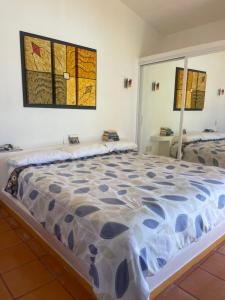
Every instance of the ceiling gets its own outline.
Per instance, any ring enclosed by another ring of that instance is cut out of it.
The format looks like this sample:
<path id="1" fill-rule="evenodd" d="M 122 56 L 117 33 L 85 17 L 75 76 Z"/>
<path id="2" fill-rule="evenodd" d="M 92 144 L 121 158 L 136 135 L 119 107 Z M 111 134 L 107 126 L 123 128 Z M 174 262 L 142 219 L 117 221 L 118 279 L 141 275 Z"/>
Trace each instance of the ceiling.
<path id="1" fill-rule="evenodd" d="M 206 24 L 212 22 L 223 19 L 225 19 L 225 0 L 121 0 L 121 1 L 147 22 L 148 22 L 158 31 L 163 34 L 171 34 L 183 30 Z"/>

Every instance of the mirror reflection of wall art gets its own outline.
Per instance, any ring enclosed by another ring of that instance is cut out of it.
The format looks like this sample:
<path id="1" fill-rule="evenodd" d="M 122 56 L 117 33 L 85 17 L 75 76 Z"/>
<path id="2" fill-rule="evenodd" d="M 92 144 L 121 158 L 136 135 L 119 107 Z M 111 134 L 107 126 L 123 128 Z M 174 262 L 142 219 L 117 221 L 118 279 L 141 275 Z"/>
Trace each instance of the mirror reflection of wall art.
<path id="1" fill-rule="evenodd" d="M 42 107 L 65 108 L 73 108 L 96 109 L 96 74 L 97 54 L 96 50 L 36 35 L 20 31 L 22 68 L 24 106 L 29 107 Z"/>
<path id="2" fill-rule="evenodd" d="M 206 87 L 207 76 L 206 72 L 196 70 L 188 69 L 187 87 L 187 91 L 185 105 L 185 110 L 191 110 L 189 111 L 198 110 L 203 110 L 204 108 L 205 97 Z M 183 77 L 184 69 L 182 68 L 178 68 L 177 66 L 176 70 L 175 87 L 174 106 L 174 110 L 179 110 L 181 109 L 182 99 L 182 95 Z"/>

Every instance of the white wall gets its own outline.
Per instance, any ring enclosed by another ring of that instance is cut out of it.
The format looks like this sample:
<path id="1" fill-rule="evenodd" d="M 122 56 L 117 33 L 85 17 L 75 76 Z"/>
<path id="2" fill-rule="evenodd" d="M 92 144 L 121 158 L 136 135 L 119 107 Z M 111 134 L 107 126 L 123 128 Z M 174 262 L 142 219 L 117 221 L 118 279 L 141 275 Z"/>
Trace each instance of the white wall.
<path id="1" fill-rule="evenodd" d="M 164 52 L 178 49 L 187 47 L 196 46 L 202 44 L 213 42 L 221 40 L 225 40 L 225 19 L 204 25 L 196 27 L 186 30 L 180 31 L 176 33 L 164 36 L 158 44 L 158 49 L 151 49 L 148 55 L 154 53 Z"/>
<path id="2" fill-rule="evenodd" d="M 175 133 L 178 133 L 179 127 L 180 112 L 173 110 L 176 67 L 183 67 L 184 63 L 183 60 L 179 60 L 151 65 L 142 67 L 142 111 L 143 119 L 141 133 L 141 150 L 145 151 L 146 147 L 150 146 L 150 136 L 159 134 L 160 127 L 170 127 Z M 189 131 L 201 131 L 207 128 L 218 129 L 216 130 L 225 131 L 225 96 L 218 96 L 217 92 L 219 88 L 225 88 L 225 52 L 214 54 L 191 58 L 189 60 L 189 68 L 205 71 L 207 72 L 207 82 L 204 111 L 185 111 L 183 127 Z M 153 81 L 160 82 L 160 90 L 152 93 L 151 86 Z"/>
<path id="3" fill-rule="evenodd" d="M 81 140 L 94 140 L 99 139 L 104 129 L 113 128 L 117 130 L 121 136 L 134 140 L 136 125 L 137 80 L 138 72 L 138 58 L 151 46 L 153 50 L 159 38 L 158 34 L 118 0 L 109 1 L 101 0 L 11 0 L 0 0 L 0 34 L 1 38 L 0 59 L 0 144 L 11 143 L 22 146 L 27 146 L 45 144 L 61 143 L 64 137 L 71 133 L 78 133 Z M 23 108 L 19 36 L 19 30 L 25 31 L 82 45 L 97 49 L 98 53 L 97 88 L 97 110 L 76 110 Z M 123 81 L 125 77 L 133 78 L 133 88 L 127 90 L 123 88 Z"/>

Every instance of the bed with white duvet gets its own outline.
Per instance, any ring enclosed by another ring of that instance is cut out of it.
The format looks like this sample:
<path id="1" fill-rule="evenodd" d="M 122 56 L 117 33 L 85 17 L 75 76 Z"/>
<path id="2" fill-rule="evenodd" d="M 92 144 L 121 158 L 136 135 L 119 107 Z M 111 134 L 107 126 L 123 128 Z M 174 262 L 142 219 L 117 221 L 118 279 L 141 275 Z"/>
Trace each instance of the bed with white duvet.
<path id="1" fill-rule="evenodd" d="M 11 174 L 6 187 L 6 192 L 12 196 L 16 202 L 25 207 L 36 221 L 42 224 L 43 228 L 68 248 L 71 252 L 88 266 L 89 273 L 95 293 L 98 299 L 148 300 L 150 292 L 149 283 L 152 277 L 163 269 L 181 251 L 193 243 L 199 240 L 215 228 L 224 222 L 225 214 L 225 170 L 218 168 L 208 167 L 197 164 L 177 161 L 177 160 L 149 155 L 140 155 L 134 151 L 134 144 L 97 144 L 91 147 L 73 146 L 63 147 L 55 151 L 39 152 L 39 153 L 10 158 L 8 162 L 11 169 Z"/>

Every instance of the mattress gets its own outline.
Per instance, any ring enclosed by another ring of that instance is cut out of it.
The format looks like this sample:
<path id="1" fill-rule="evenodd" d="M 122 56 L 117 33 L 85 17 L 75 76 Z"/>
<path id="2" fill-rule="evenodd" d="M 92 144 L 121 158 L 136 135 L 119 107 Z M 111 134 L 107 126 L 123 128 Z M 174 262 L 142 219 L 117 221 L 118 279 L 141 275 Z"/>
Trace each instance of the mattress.
<path id="1" fill-rule="evenodd" d="M 144 300 L 148 299 L 150 291 L 149 278 L 167 266 L 170 262 L 179 252 L 200 239 L 214 228 L 223 222 L 225 214 L 225 173 L 221 168 L 206 167 L 196 164 L 179 162 L 172 159 L 148 155 L 139 155 L 135 152 L 121 153 L 121 152 L 106 153 L 84 158 L 45 162 L 29 165 L 21 165 L 21 160 L 15 159 L 11 161 L 20 165 L 12 173 L 7 186 L 7 192 L 12 194 L 18 202 L 26 208 L 36 221 L 42 224 L 43 228 L 53 235 L 82 261 L 89 266 L 89 274 L 96 294 L 99 299 L 105 299 Z"/>

